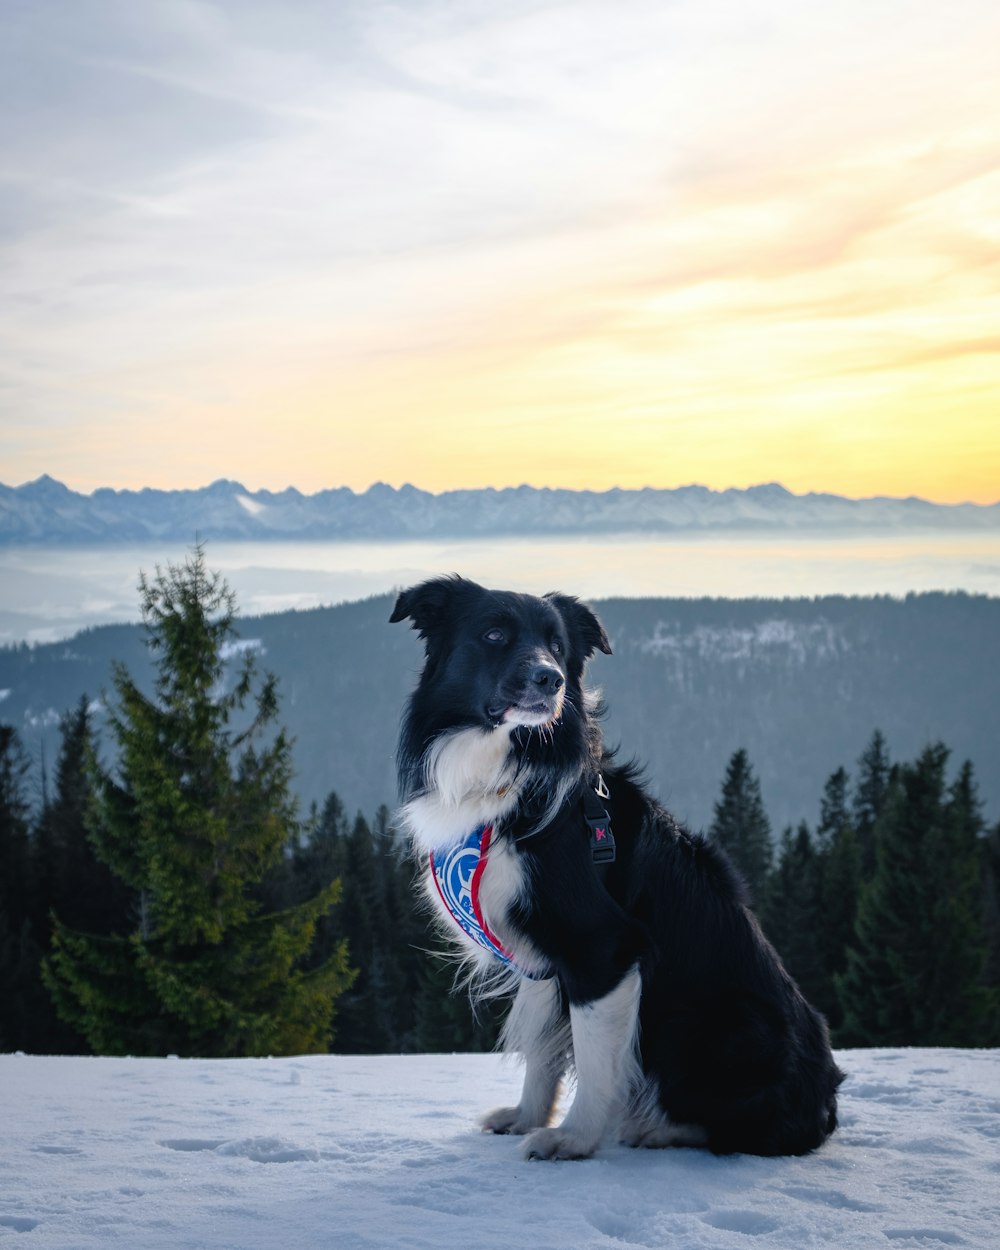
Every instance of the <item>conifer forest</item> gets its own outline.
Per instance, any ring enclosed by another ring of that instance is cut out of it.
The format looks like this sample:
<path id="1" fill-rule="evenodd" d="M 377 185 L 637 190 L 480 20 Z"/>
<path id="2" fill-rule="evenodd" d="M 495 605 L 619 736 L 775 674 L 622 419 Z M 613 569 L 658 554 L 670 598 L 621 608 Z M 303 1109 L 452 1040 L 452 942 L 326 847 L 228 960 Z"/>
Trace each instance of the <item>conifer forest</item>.
<path id="1" fill-rule="evenodd" d="M 415 866 L 392 826 L 391 793 L 371 812 L 349 811 L 333 786 L 323 800 L 300 805 L 278 684 L 251 649 L 239 652 L 234 598 L 197 547 L 186 561 L 140 583 L 145 640 L 155 680 L 141 689 L 126 663 L 115 665 L 110 712 L 98 728 L 87 696 L 61 716 L 58 755 L 39 777 L 16 728 L 0 722 L 0 1050 L 59 1053 L 231 1056 L 319 1052 L 368 1053 L 479 1050 L 495 1044 L 504 1004 L 471 1005 L 463 993 L 451 993 L 454 969 L 414 886 Z M 874 724 L 853 761 L 830 759 L 828 780 L 814 803 L 818 820 L 772 828 L 748 743 L 729 758 L 704 835 L 726 849 L 745 878 L 760 924 L 807 996 L 827 1017 L 835 1045 L 983 1046 L 1000 1044 L 1000 828 L 985 821 L 973 766 L 933 740 L 911 759 L 895 759 L 891 743 Z M 236 680 L 222 680 L 225 660 L 240 656 Z"/>

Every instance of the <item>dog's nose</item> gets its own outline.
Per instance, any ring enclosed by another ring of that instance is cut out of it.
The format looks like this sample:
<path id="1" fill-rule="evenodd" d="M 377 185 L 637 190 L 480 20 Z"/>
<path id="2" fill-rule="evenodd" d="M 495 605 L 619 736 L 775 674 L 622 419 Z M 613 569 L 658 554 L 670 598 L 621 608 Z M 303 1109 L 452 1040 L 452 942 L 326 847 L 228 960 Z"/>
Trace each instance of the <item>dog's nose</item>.
<path id="1" fill-rule="evenodd" d="M 530 671 L 530 681 L 541 689 L 552 692 L 558 691 L 564 685 L 564 678 L 560 670 L 549 664 L 538 664 Z"/>

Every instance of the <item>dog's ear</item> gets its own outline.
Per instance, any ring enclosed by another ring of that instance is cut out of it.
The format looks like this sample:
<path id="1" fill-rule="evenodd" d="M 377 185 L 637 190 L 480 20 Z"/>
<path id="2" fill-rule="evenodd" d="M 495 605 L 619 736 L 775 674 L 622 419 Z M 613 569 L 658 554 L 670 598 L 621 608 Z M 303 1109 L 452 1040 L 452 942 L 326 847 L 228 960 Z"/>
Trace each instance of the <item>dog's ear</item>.
<path id="1" fill-rule="evenodd" d="M 544 597 L 557 608 L 573 636 L 580 641 L 584 658 L 588 658 L 596 649 L 608 655 L 612 654 L 611 644 L 601 623 L 592 610 L 573 596 L 556 593 L 550 593 Z"/>
<path id="2" fill-rule="evenodd" d="M 398 597 L 393 611 L 389 619 L 391 624 L 410 618 L 421 638 L 426 639 L 441 622 L 448 606 L 454 603 L 455 597 L 467 589 L 473 588 L 474 584 L 456 575 L 428 580 L 401 592 Z"/>

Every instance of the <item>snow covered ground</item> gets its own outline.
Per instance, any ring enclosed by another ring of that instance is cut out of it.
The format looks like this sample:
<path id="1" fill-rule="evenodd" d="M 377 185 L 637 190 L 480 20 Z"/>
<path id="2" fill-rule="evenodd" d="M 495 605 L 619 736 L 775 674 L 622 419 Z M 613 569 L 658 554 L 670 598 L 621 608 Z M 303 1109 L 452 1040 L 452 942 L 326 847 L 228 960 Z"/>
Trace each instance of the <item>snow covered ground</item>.
<path id="1" fill-rule="evenodd" d="M 0 1243 L 28 1250 L 300 1250 L 418 1250 L 581 1250 L 628 1247 L 877 1250 L 958 1246 L 991 1250 L 1000 1245 L 1000 1051 L 847 1050 L 838 1059 L 849 1075 L 842 1091 L 841 1131 L 818 1153 L 802 1159 L 715 1158 L 701 1151 L 645 1152 L 610 1146 L 585 1163 L 525 1163 L 517 1139 L 484 1136 L 474 1128 L 477 1114 L 516 1099 L 520 1071 L 495 1056 L 317 1057 L 221 1061 L 0 1056 Z"/>

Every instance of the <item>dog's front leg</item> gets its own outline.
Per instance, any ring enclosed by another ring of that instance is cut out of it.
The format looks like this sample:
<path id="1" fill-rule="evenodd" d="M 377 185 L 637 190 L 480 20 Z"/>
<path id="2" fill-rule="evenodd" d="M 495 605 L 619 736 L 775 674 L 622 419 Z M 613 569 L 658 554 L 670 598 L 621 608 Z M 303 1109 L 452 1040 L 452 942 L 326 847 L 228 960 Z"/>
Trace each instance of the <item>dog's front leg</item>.
<path id="1" fill-rule="evenodd" d="M 523 978 L 503 1032 L 503 1048 L 506 1053 L 523 1053 L 526 1067 L 520 1103 L 515 1107 L 498 1108 L 484 1116 L 481 1122 L 483 1131 L 501 1134 L 523 1134 L 549 1123 L 561 1078 L 567 1067 L 570 1042 L 569 1029 L 558 984 L 554 979 L 536 981 Z"/>
<path id="2" fill-rule="evenodd" d="M 562 1124 L 554 1128 L 543 1128 L 531 1134 L 524 1146 L 524 1154 L 531 1159 L 569 1159 L 589 1157 L 600 1143 L 615 1117 L 621 1114 L 627 1086 L 633 1071 L 641 981 L 638 967 L 633 967 L 613 990 L 600 999 L 569 1006 L 577 1087 L 574 1101 Z"/>

